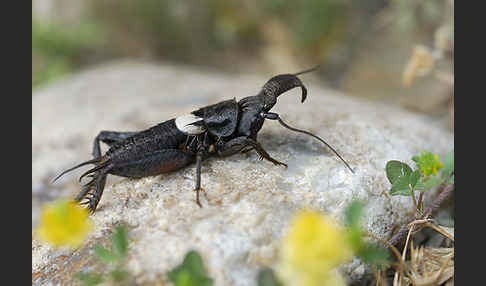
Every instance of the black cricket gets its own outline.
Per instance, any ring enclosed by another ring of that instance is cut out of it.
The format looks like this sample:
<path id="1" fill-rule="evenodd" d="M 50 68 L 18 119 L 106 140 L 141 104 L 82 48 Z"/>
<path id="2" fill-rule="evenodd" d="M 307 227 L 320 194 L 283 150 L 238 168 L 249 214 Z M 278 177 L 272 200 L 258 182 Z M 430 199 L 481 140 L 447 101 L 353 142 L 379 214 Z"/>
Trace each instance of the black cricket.
<path id="1" fill-rule="evenodd" d="M 234 98 L 201 108 L 188 114 L 166 121 L 140 132 L 127 132 L 101 131 L 94 141 L 92 154 L 94 159 L 82 163 L 61 173 L 54 181 L 66 173 L 90 163 L 96 166 L 80 176 L 79 181 L 85 176 L 92 177 L 91 181 L 85 184 L 74 200 L 86 205 L 91 212 L 95 211 L 103 193 L 107 175 L 109 174 L 126 177 L 137 178 L 156 175 L 178 170 L 196 161 L 196 176 L 195 180 L 196 202 L 200 207 L 199 194 L 201 187 L 201 169 L 202 161 L 212 156 L 229 156 L 237 153 L 255 150 L 260 156 L 260 160 L 265 159 L 276 165 L 288 166 L 284 163 L 280 162 L 270 156 L 257 140 L 257 135 L 263 125 L 265 119 L 276 120 L 286 128 L 291 130 L 309 135 L 324 143 L 342 160 L 349 170 L 353 171 L 342 157 L 329 145 L 323 140 L 312 133 L 291 127 L 282 121 L 278 114 L 269 112 L 276 103 L 279 95 L 296 87 L 301 87 L 302 91 L 301 103 L 305 101 L 307 94 L 307 90 L 297 75 L 313 71 L 319 67 L 315 67 L 295 74 L 282 74 L 272 77 L 263 87 L 257 95 L 246 97 L 237 102 Z M 111 147 L 105 154 L 101 156 L 100 141 Z"/>

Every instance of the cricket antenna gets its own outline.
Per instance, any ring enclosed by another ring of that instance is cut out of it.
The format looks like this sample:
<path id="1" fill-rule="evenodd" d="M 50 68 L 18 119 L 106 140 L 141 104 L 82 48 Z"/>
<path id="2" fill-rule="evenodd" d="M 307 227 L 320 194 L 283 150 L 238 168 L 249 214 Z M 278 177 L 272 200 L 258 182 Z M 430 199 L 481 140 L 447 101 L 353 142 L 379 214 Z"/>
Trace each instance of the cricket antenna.
<path id="1" fill-rule="evenodd" d="M 350 171 L 354 174 L 354 172 L 353 170 L 343 158 L 339 155 L 337 151 L 336 151 L 327 143 L 324 140 L 317 136 L 307 131 L 297 129 L 290 126 L 283 122 L 279 116 L 278 119 L 278 120 L 280 124 L 284 126 L 284 127 L 293 131 L 306 134 L 311 136 L 315 138 L 323 143 L 328 147 L 340 158 Z"/>
<path id="2" fill-rule="evenodd" d="M 293 75 L 295 76 L 303 74 L 312 72 L 320 68 L 320 64 L 317 65 L 309 69 L 296 73 Z"/>

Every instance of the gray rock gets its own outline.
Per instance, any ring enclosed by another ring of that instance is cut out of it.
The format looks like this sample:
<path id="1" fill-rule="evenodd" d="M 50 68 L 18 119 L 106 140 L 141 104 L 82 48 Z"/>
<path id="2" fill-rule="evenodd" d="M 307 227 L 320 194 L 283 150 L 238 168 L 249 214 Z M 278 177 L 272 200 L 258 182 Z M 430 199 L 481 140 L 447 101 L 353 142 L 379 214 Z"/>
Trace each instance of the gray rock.
<path id="1" fill-rule="evenodd" d="M 139 284 L 158 285 L 166 281 L 166 273 L 180 262 L 187 251 L 194 249 L 201 253 L 211 277 L 215 279 L 216 285 L 255 285 L 257 271 L 265 265 L 272 266 L 276 261 L 280 239 L 285 234 L 289 220 L 299 208 L 310 207 L 320 209 L 339 219 L 343 218 L 343 210 L 351 201 L 358 199 L 367 203 L 365 228 L 381 238 L 389 238 L 394 226 L 407 220 L 411 209 L 410 198 L 394 197 L 390 200 L 382 193 L 390 188 L 384 172 L 386 161 L 394 159 L 412 164 L 411 157 L 425 150 L 444 155 L 453 148 L 453 135 L 426 117 L 385 105 L 365 101 L 329 90 L 313 83 L 309 74 L 302 77 L 310 93 L 304 105 L 299 102 L 300 90 L 295 89 L 280 97 L 274 109 L 290 125 L 311 131 L 322 137 L 337 150 L 355 170 L 354 176 L 333 153 L 315 139 L 285 129 L 275 122 L 267 122 L 260 133 L 259 140 L 273 157 L 288 164 L 288 170 L 262 160 L 253 152 L 208 160 L 203 163 L 202 184 L 208 196 L 201 196 L 202 209 L 195 204 L 194 166 L 173 173 L 139 179 L 126 179 L 110 176 L 97 212 L 92 217 L 95 227 L 83 249 L 72 251 L 54 249 L 34 238 L 32 242 L 32 262 L 33 284 L 72 282 L 74 272 L 89 268 L 94 262 L 86 257 L 93 256 L 89 247 L 109 239 L 114 224 L 125 223 L 130 227 L 130 245 L 128 267 Z M 61 171 L 89 158 L 94 137 L 102 130 L 132 131 L 145 129 L 155 124 L 220 100 L 256 94 L 269 77 L 233 76 L 167 65 L 159 66 L 145 63 L 121 62 L 86 71 L 36 92 L 32 100 L 32 167 L 33 227 L 37 224 L 40 206 L 47 201 L 61 197 L 72 197 L 81 189 L 77 179 L 82 169 L 67 175 L 54 184 L 48 182 Z M 360 263 L 352 263 L 343 271 L 355 278 L 362 269 Z"/>

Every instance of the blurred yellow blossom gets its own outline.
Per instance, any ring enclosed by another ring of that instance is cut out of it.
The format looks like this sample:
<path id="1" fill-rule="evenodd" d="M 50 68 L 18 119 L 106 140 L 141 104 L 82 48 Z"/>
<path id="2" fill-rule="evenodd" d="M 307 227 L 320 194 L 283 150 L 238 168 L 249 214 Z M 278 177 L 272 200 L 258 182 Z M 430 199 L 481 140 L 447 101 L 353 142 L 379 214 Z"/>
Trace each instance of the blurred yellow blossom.
<path id="1" fill-rule="evenodd" d="M 413 54 L 407 65 L 403 74 L 403 83 L 406 87 L 410 87 L 415 77 L 420 76 L 424 76 L 430 73 L 430 72 L 434 66 L 435 60 L 430 49 L 426 47 L 421 45 L 414 46 Z"/>
<path id="2" fill-rule="evenodd" d="M 425 151 L 419 156 L 414 156 L 413 155 L 412 160 L 416 162 L 421 171 L 425 176 L 432 175 L 436 175 L 438 171 L 442 168 L 443 168 L 443 164 L 440 160 L 440 156 L 427 151 Z"/>
<path id="3" fill-rule="evenodd" d="M 92 229 L 92 225 L 89 219 L 89 214 L 87 209 L 72 201 L 58 201 L 47 205 L 43 208 L 41 216 L 41 222 L 37 232 L 40 238 L 56 246 L 62 246 L 77 247 L 82 243 L 88 233 Z"/>
<path id="4" fill-rule="evenodd" d="M 337 266 L 349 260 L 353 255 L 352 247 L 349 244 L 345 230 L 340 228 L 332 219 L 318 212 L 309 210 L 304 210 L 297 215 L 291 223 L 290 230 L 283 242 L 280 255 L 280 263 L 277 268 L 277 275 L 286 286 L 290 286 L 297 285 L 302 286 L 333 285 L 346 285 L 343 279 L 336 270 Z"/>

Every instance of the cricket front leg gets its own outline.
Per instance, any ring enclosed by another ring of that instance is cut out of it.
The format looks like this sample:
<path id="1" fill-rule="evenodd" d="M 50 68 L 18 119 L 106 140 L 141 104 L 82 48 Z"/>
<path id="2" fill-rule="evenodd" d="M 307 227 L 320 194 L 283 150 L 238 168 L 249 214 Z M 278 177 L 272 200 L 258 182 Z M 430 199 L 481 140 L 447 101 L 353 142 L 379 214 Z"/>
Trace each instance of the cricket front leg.
<path id="1" fill-rule="evenodd" d="M 229 156 L 245 150 L 242 150 L 247 147 L 250 147 L 256 151 L 260 155 L 260 159 L 265 159 L 271 162 L 276 165 L 281 165 L 287 167 L 285 163 L 279 161 L 271 157 L 263 148 L 258 142 L 250 138 L 243 136 L 232 139 L 224 144 L 217 147 L 217 152 L 219 156 Z"/>

